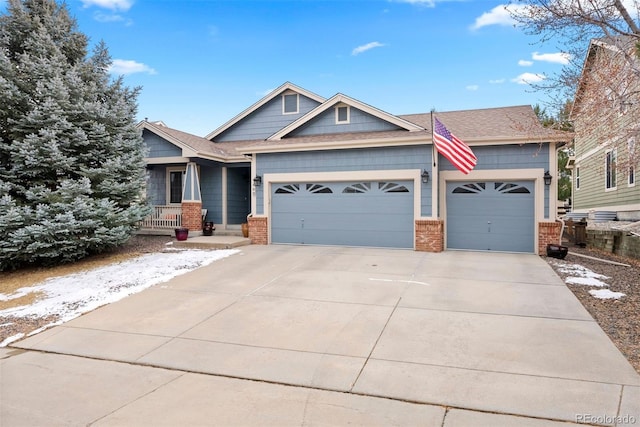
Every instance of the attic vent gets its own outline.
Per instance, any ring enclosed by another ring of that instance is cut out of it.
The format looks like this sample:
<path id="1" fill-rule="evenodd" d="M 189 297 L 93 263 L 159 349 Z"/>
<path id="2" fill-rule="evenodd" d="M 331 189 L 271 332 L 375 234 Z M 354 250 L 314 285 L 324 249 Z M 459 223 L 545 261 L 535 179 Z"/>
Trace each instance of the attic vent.
<path id="1" fill-rule="evenodd" d="M 350 122 L 350 110 L 349 106 L 345 105 L 339 105 L 335 107 L 336 115 L 336 124 L 346 124 Z"/>
<path id="2" fill-rule="evenodd" d="M 299 111 L 299 98 L 297 93 L 287 93 L 282 96 L 283 108 L 283 114 L 297 114 Z"/>

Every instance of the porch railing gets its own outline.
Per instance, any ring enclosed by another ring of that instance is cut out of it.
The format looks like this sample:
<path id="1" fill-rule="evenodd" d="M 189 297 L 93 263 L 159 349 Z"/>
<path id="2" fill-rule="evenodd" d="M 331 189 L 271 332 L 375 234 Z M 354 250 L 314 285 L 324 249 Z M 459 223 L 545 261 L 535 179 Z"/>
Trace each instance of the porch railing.
<path id="1" fill-rule="evenodd" d="M 172 229 L 180 227 L 182 226 L 181 217 L 181 206 L 156 205 L 158 206 L 153 206 L 153 212 L 141 221 L 141 227 L 144 229 Z"/>

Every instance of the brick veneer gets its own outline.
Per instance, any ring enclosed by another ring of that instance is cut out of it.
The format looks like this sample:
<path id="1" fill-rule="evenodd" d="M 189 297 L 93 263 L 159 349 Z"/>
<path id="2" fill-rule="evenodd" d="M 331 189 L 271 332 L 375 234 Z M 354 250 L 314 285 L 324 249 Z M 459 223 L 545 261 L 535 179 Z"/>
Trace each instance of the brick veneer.
<path id="1" fill-rule="evenodd" d="M 444 250 L 444 222 L 441 220 L 415 220 L 415 251 L 440 252 Z"/>
<path id="2" fill-rule="evenodd" d="M 548 244 L 559 244 L 560 235 L 561 229 L 561 222 L 538 222 L 538 255 L 546 255 L 546 248 Z"/>
<path id="3" fill-rule="evenodd" d="M 182 222 L 182 227 L 188 228 L 191 231 L 202 231 L 202 202 L 183 202 L 181 206 Z"/>
<path id="4" fill-rule="evenodd" d="M 265 217 L 248 217 L 249 233 L 249 237 L 251 240 L 252 244 L 263 245 L 268 244 L 268 219 Z"/>

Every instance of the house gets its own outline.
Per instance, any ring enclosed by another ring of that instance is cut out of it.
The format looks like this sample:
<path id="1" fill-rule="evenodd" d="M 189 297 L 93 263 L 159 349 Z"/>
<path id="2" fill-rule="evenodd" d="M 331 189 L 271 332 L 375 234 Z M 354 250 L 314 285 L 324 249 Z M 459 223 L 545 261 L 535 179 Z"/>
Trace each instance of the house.
<path id="1" fill-rule="evenodd" d="M 638 95 L 640 71 L 640 63 L 637 58 L 635 41 L 622 37 L 592 40 L 585 59 L 571 114 L 575 130 L 574 150 L 575 155 L 570 161 L 573 167 L 572 174 L 573 215 L 582 213 L 593 218 L 610 212 L 621 220 L 640 220 L 640 186 L 636 185 L 636 173 L 640 158 L 640 149 L 637 142 L 640 130 L 640 99 Z"/>
<path id="2" fill-rule="evenodd" d="M 325 98 L 290 83 L 285 83 L 205 137 L 199 137 L 147 121 L 140 124 L 149 152 L 147 160 L 149 177 L 147 196 L 156 209 L 156 223 L 165 209 L 195 231 L 201 227 L 200 211 L 206 208 L 206 220 L 215 222 L 217 230 L 232 229 L 248 221 L 250 236 L 254 244 L 299 244 L 389 247 L 438 252 L 447 249 L 481 250 L 538 253 L 549 243 L 558 241 L 559 224 L 555 222 L 556 190 L 548 181 L 555 179 L 556 145 L 567 140 L 566 135 L 542 127 L 530 106 L 433 113 L 451 132 L 471 146 L 478 159 L 477 166 L 466 176 L 440 155 L 434 155 L 431 130 L 432 114 L 393 115 L 343 94 Z"/>

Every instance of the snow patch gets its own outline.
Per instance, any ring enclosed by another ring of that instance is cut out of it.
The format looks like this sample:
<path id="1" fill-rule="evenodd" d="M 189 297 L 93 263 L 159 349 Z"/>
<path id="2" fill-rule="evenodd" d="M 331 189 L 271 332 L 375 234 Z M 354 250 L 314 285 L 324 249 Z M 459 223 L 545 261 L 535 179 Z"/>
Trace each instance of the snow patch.
<path id="1" fill-rule="evenodd" d="M 7 316 L 22 317 L 35 317 L 56 316 L 58 320 L 44 327 L 46 328 L 63 323 L 102 306 L 119 300 L 160 283 L 166 282 L 175 277 L 240 252 L 235 249 L 210 251 L 202 250 L 188 250 L 154 253 L 107 266 L 66 276 L 49 279 L 37 285 L 18 289 L 10 295 L 0 294 L 0 301 L 7 301 L 29 293 L 38 292 L 43 296 L 29 305 L 0 310 L 0 318 Z M 0 348 L 23 337 L 18 335 L 8 338 L 0 343 Z"/>
<path id="2" fill-rule="evenodd" d="M 609 286 L 604 280 L 609 279 L 609 277 L 601 274 L 596 273 L 585 267 L 575 264 L 570 264 L 566 262 L 553 260 L 552 264 L 556 266 L 560 272 L 569 275 L 564 281 L 568 284 L 580 285 L 593 287 L 606 288 Z M 603 299 L 618 299 L 626 295 L 622 293 L 610 291 L 609 289 L 601 289 L 597 290 L 590 290 L 589 293 L 596 298 Z"/>
<path id="3" fill-rule="evenodd" d="M 598 290 L 590 290 L 589 293 L 596 298 L 601 299 L 619 299 L 626 295 L 626 294 L 619 292 L 614 292 L 608 289 L 600 289 Z"/>
<path id="4" fill-rule="evenodd" d="M 608 284 L 598 279 L 591 277 L 568 277 L 564 282 L 571 284 L 588 286 L 603 287 L 607 287 Z"/>

